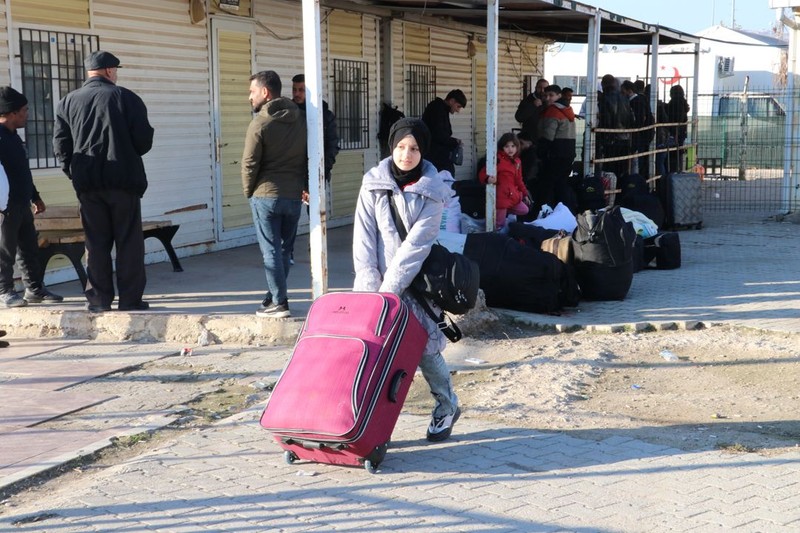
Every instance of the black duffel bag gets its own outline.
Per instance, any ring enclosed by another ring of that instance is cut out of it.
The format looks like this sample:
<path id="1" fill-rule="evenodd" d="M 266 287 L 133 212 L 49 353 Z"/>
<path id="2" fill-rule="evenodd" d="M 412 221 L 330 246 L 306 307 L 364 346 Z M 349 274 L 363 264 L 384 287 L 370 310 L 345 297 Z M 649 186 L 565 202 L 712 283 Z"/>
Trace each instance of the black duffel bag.
<path id="1" fill-rule="evenodd" d="M 571 243 L 574 253 L 576 274 L 582 297 L 589 300 L 623 300 L 629 291 L 633 277 L 633 262 L 632 257 L 636 232 L 632 225 L 624 220 L 619 207 L 595 211 L 588 210 L 577 216 L 578 225 L 573 233 Z"/>

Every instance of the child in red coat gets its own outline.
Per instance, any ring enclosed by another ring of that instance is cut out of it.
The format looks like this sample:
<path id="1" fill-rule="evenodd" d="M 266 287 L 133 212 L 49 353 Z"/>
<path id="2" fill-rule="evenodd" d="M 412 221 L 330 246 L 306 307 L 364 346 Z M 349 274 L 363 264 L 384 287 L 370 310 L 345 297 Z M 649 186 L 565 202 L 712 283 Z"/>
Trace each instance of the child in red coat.
<path id="1" fill-rule="evenodd" d="M 528 213 L 530 198 L 522 178 L 521 163 L 519 156 L 520 144 L 519 140 L 514 133 L 505 133 L 498 142 L 498 147 L 496 176 L 488 176 L 484 166 L 479 173 L 479 180 L 484 184 L 488 183 L 496 184 L 496 229 L 501 229 L 505 226 L 507 214 L 524 215 Z"/>

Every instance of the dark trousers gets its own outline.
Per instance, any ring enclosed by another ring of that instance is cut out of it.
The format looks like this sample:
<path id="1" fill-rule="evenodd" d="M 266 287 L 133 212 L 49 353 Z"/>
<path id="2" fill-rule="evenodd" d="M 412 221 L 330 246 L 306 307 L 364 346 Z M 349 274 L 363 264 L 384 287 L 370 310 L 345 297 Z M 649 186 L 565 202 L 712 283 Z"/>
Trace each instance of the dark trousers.
<path id="1" fill-rule="evenodd" d="M 574 213 L 577 207 L 575 197 L 569 184 L 569 176 L 571 172 L 574 158 L 565 158 L 554 157 L 542 159 L 539 171 L 539 175 L 532 192 L 534 201 L 530 210 L 537 216 L 542 206 L 546 204 L 554 209 L 560 201 Z"/>
<path id="2" fill-rule="evenodd" d="M 120 190 L 99 190 L 79 194 L 81 218 L 84 229 L 86 242 L 88 282 L 85 291 L 86 298 L 91 305 L 110 306 L 115 296 L 113 280 L 112 247 L 116 246 L 116 277 L 119 296 L 119 305 L 126 306 L 138 304 L 142 299 L 146 283 L 144 260 L 144 241 L 142 227 L 140 199 L 138 195 Z"/>
<path id="3" fill-rule="evenodd" d="M 14 290 L 14 265 L 17 261 L 22 276 L 22 280 L 25 287 L 35 291 L 42 287 L 43 271 L 40 267 L 38 259 L 38 246 L 37 235 L 30 203 L 13 203 L 9 202 L 7 213 L 0 227 L 0 295 Z"/>

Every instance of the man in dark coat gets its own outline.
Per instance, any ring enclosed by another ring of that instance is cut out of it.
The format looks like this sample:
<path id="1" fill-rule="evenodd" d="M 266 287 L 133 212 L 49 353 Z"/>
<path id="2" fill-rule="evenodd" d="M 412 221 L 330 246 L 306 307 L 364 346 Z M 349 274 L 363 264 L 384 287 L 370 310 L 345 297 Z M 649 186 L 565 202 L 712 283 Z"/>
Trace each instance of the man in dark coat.
<path id="1" fill-rule="evenodd" d="M 148 187 L 142 156 L 151 149 L 154 131 L 148 120 L 146 107 L 142 100 L 130 90 L 116 85 L 119 59 L 107 51 L 95 51 L 83 62 L 88 76 L 82 87 L 70 93 L 58 104 L 54 134 L 54 152 L 77 193 L 86 241 L 88 282 L 85 291 L 89 312 L 109 311 L 115 296 L 111 251 L 116 245 L 116 278 L 119 295 L 118 308 L 124 311 L 146 310 L 150 305 L 142 299 L 146 283 L 141 207 L 141 198 Z"/>
<path id="2" fill-rule="evenodd" d="M 520 155 L 522 166 L 523 178 L 529 190 L 535 189 L 538 176 L 540 162 L 537 155 L 536 143 L 539 137 L 539 118 L 545 104 L 545 88 L 551 84 L 544 78 L 537 80 L 534 91 L 521 100 L 515 113 L 515 120 L 522 125 L 518 136 L 522 144 Z"/>
<path id="3" fill-rule="evenodd" d="M 429 152 L 426 156 L 427 160 L 434 164 L 438 171 L 448 170 L 453 176 L 455 173 L 455 167 L 451 157 L 453 150 L 462 144 L 459 139 L 452 137 L 452 127 L 450 121 L 450 115 L 460 112 L 468 103 L 464 93 L 457 89 L 449 92 L 444 100 L 438 97 L 428 104 L 421 118 L 431 132 L 431 140 Z"/>
<path id="4" fill-rule="evenodd" d="M 654 118 L 649 103 L 644 95 L 637 93 L 636 88 L 633 82 L 629 80 L 625 80 L 621 86 L 621 92 L 629 101 L 634 120 L 634 128 L 641 128 L 654 125 Z M 654 129 L 632 133 L 632 149 L 634 153 L 644 153 L 648 152 L 655 133 Z M 649 178 L 649 162 L 650 160 L 648 155 L 642 155 L 637 158 L 637 169 L 638 174 L 645 178 Z"/>
<path id="5" fill-rule="evenodd" d="M 327 102 L 323 100 L 323 133 L 325 176 L 326 183 L 330 183 L 332 167 L 335 163 L 339 150 L 339 139 L 335 114 L 330 110 Z M 292 100 L 304 114 L 306 107 L 306 91 L 304 74 L 297 74 L 292 79 Z"/>
<path id="6" fill-rule="evenodd" d="M 38 243 L 31 203 L 36 214 L 44 212 L 46 208 L 34 184 L 26 150 L 16 130 L 25 126 L 28 115 L 28 103 L 26 97 L 11 87 L 1 87 L 0 92 L 0 162 L 7 176 L 8 186 L 7 206 L 0 218 L 0 296 L 0 307 L 11 308 L 25 306 L 29 303 L 54 303 L 62 301 L 63 297 L 51 293 L 43 284 L 44 265 L 40 265 L 38 259 Z M 14 290 L 14 264 L 17 259 L 25 288 L 24 298 Z"/>
<path id="7" fill-rule="evenodd" d="M 623 130 L 633 128 L 634 122 L 633 116 L 628 99 L 621 94 L 618 80 L 611 73 L 602 77 L 602 92 L 598 104 L 598 119 L 599 127 L 605 129 Z M 597 134 L 597 142 L 601 158 L 610 158 L 627 156 L 632 153 L 631 132 L 605 132 Z M 628 173 L 630 162 L 627 158 L 623 160 L 603 163 L 602 170 L 613 172 L 618 177 Z"/>

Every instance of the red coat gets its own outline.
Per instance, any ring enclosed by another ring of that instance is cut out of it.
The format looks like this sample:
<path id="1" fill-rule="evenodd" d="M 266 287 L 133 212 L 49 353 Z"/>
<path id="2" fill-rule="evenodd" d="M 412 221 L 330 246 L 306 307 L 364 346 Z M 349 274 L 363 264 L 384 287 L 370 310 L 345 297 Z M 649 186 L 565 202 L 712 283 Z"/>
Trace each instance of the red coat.
<path id="1" fill-rule="evenodd" d="M 528 192 L 523 181 L 521 167 L 521 162 L 518 157 L 510 158 L 503 150 L 499 150 L 497 156 L 496 208 L 507 209 L 516 206 L 527 196 Z M 487 184 L 486 166 L 479 171 L 479 179 L 481 183 Z"/>

